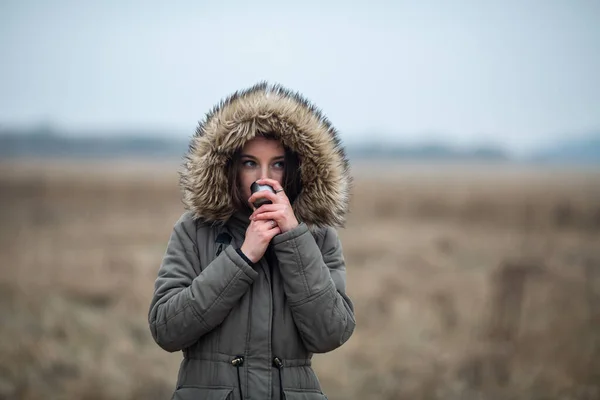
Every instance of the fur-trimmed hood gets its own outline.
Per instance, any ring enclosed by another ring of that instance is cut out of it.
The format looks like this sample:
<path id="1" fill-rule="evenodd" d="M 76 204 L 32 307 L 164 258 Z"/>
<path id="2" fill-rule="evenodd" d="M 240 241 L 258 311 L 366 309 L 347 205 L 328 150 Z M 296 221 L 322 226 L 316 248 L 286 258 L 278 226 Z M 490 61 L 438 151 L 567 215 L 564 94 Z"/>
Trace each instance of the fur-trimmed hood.
<path id="1" fill-rule="evenodd" d="M 284 144 L 299 155 L 302 190 L 293 205 L 298 220 L 312 227 L 343 226 L 349 204 L 349 194 L 352 183 L 348 160 L 337 131 L 320 111 L 299 94 L 278 85 L 261 83 L 242 91 L 235 92 L 213 108 L 199 124 L 191 141 L 180 176 L 184 204 L 197 218 L 213 223 L 225 223 L 235 212 L 228 184 L 226 165 L 232 155 L 260 132 L 271 132 L 278 136 Z"/>

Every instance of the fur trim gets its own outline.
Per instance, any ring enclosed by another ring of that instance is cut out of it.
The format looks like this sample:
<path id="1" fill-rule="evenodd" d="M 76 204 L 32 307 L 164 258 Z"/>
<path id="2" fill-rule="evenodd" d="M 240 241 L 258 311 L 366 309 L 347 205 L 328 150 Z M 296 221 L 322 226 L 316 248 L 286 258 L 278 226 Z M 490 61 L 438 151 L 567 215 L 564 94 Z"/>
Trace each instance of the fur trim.
<path id="1" fill-rule="evenodd" d="M 293 205 L 297 218 L 311 227 L 344 226 L 349 204 L 349 194 L 352 184 L 347 157 L 336 130 L 322 113 L 299 94 L 278 85 L 269 85 L 263 82 L 242 91 L 237 91 L 214 107 L 199 124 L 191 140 L 180 177 L 180 183 L 183 193 L 183 201 L 187 209 L 193 212 L 195 218 L 214 223 L 226 222 L 235 212 L 229 190 L 225 165 L 234 152 L 242 147 L 259 132 L 274 132 L 286 146 L 299 154 L 302 190 Z"/>

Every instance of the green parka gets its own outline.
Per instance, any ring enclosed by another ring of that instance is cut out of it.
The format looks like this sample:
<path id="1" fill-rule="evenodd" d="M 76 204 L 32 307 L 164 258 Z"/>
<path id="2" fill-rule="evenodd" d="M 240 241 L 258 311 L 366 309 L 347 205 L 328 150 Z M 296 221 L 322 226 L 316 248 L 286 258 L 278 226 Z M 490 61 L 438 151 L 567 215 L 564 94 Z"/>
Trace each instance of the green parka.
<path id="1" fill-rule="evenodd" d="M 332 351 L 347 341 L 355 328 L 353 305 L 346 293 L 346 271 L 342 248 L 336 229 L 345 222 L 351 179 L 345 154 L 335 130 L 314 106 L 297 94 L 278 86 L 270 86 L 263 83 L 232 95 L 213 109 L 199 125 L 191 143 L 181 175 L 181 183 L 186 211 L 175 224 L 156 281 L 149 312 L 150 331 L 158 345 L 169 352 L 182 351 L 183 356 L 173 397 L 178 400 L 207 399 L 326 399 L 311 365 L 312 354 Z M 272 132 L 279 136 L 283 143 L 300 155 L 302 190 L 292 206 L 300 225 L 294 229 L 274 237 L 262 259 L 250 266 L 237 250 L 242 244 L 249 219 L 233 207 L 225 167 L 231 155 L 259 132 Z"/>

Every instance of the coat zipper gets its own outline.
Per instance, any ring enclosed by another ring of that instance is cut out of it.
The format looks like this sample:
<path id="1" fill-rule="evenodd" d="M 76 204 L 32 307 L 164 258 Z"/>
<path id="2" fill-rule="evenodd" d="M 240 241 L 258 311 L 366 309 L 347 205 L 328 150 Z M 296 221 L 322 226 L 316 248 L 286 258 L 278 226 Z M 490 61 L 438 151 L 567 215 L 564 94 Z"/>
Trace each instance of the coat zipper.
<path id="1" fill-rule="evenodd" d="M 273 336 L 274 319 L 275 309 L 275 302 L 273 296 L 274 274 L 273 270 L 274 270 L 276 262 L 276 258 L 271 247 L 267 250 L 269 251 L 268 264 L 269 265 L 270 281 L 271 309 L 271 339 Z M 278 369 L 280 400 L 284 400 L 285 398 L 283 387 L 282 375 L 282 371 L 284 366 L 282 360 L 274 354 L 273 361 L 273 366 Z"/>

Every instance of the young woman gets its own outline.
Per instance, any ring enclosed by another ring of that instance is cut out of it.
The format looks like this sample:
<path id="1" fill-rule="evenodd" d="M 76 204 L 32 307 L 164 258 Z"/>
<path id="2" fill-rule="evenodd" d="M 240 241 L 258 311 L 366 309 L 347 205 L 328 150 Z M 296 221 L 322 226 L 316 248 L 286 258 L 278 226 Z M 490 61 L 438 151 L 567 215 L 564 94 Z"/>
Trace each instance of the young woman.
<path id="1" fill-rule="evenodd" d="M 277 85 L 260 84 L 246 90 L 235 93 L 214 108 L 199 125 L 192 140 L 181 177 L 184 202 L 187 210 L 174 226 L 157 278 L 149 312 L 150 329 L 157 344 L 169 352 L 184 351 L 173 399 L 187 400 L 196 399 L 326 399 L 311 365 L 312 354 L 334 350 L 346 342 L 355 328 L 353 305 L 346 293 L 346 271 L 342 248 L 335 229 L 344 224 L 349 201 L 350 177 L 347 157 L 335 130 L 321 113 L 298 94 Z M 273 192 L 262 190 L 252 194 L 250 188 L 255 181 L 273 188 Z M 257 208 L 252 205 L 261 199 L 270 202 Z"/>

